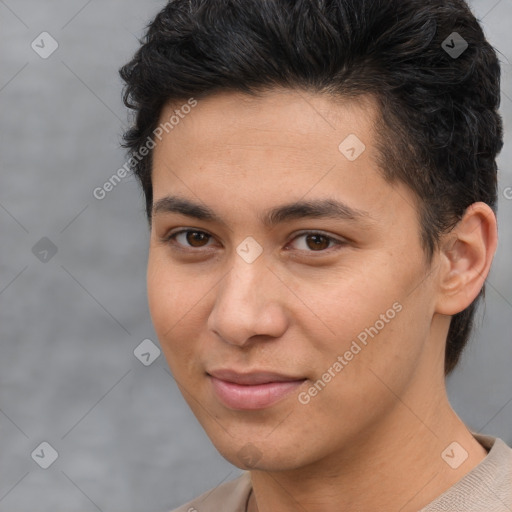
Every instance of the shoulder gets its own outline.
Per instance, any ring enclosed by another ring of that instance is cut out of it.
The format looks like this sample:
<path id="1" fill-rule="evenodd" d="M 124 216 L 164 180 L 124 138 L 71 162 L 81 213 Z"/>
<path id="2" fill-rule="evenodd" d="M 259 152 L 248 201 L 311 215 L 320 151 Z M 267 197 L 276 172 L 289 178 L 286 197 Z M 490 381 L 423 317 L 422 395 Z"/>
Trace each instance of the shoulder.
<path id="1" fill-rule="evenodd" d="M 193 500 L 170 512 L 218 512 L 219 509 L 225 512 L 245 512 L 246 506 L 252 487 L 249 471 L 244 473 L 234 480 L 224 483 L 204 493 Z"/>

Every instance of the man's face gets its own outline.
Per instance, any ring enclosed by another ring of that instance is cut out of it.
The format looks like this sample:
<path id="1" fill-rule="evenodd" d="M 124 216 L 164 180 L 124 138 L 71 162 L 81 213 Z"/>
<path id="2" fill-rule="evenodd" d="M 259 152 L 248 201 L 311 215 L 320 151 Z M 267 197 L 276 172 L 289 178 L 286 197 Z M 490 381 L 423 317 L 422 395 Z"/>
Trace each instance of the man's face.
<path id="1" fill-rule="evenodd" d="M 370 97 L 336 102 L 324 96 L 288 91 L 274 91 L 257 98 L 235 93 L 221 93 L 200 101 L 155 147 L 153 174 L 154 207 L 148 269 L 148 290 L 151 315 L 165 355 L 185 399 L 220 452 L 235 465 L 269 469 L 289 469 L 305 466 L 357 443 L 360 438 L 403 423 L 396 403 L 428 390 L 433 358 L 429 354 L 436 353 L 435 377 L 442 374 L 441 343 L 432 348 L 431 322 L 435 312 L 435 286 L 421 244 L 416 200 L 411 190 L 400 184 L 391 185 L 382 178 L 377 166 L 376 136 L 372 129 L 378 112 Z M 165 122 L 180 105 L 165 108 L 160 121 Z M 177 199 L 198 205 L 195 211 L 178 204 Z"/>

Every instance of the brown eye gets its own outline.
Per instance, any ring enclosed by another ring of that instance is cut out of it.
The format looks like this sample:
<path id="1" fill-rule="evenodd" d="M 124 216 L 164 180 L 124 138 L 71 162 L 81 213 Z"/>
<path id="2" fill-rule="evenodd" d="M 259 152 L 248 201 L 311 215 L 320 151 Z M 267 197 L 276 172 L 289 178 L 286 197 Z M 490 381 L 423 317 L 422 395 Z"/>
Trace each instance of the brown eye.
<path id="1" fill-rule="evenodd" d="M 195 231 L 186 231 L 186 241 L 193 247 L 203 247 L 207 243 L 209 239 L 209 235 L 203 232 Z"/>
<path id="2" fill-rule="evenodd" d="M 305 252 L 327 252 L 327 250 L 331 249 L 335 246 L 341 246 L 345 244 L 345 241 L 336 239 L 320 232 L 310 232 L 299 233 L 292 241 L 293 248 Z"/>
<path id="3" fill-rule="evenodd" d="M 208 243 L 212 237 L 209 234 L 202 231 L 194 230 L 188 229 L 190 230 L 182 230 L 168 236 L 164 240 L 165 242 L 169 242 L 185 248 L 200 248 L 207 247 L 209 244 Z"/>
<path id="4" fill-rule="evenodd" d="M 323 250 L 328 248 L 330 244 L 330 239 L 323 235 L 313 234 L 315 235 L 306 235 L 306 243 L 309 248 L 313 250 Z"/>

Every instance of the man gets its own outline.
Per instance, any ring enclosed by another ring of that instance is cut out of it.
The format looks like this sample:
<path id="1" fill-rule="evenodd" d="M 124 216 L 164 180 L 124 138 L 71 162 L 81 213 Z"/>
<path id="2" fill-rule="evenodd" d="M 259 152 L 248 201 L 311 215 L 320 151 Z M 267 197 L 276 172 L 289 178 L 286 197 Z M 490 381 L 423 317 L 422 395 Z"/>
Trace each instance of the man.
<path id="1" fill-rule="evenodd" d="M 182 507 L 177 511 L 435 511 L 506 511 L 512 508 L 512 450 L 501 440 L 470 432 L 448 403 L 444 377 L 454 369 L 470 334 L 474 312 L 496 249 L 496 156 L 502 147 L 502 123 L 498 113 L 500 68 L 495 53 L 463 0 L 186 0 L 171 1 L 155 18 L 138 53 L 120 72 L 126 83 L 125 103 L 136 112 L 134 127 L 125 135 L 132 166 L 144 189 L 151 234 L 148 269 L 148 291 L 151 316 L 168 363 L 187 402 L 220 453 L 246 473 Z"/>

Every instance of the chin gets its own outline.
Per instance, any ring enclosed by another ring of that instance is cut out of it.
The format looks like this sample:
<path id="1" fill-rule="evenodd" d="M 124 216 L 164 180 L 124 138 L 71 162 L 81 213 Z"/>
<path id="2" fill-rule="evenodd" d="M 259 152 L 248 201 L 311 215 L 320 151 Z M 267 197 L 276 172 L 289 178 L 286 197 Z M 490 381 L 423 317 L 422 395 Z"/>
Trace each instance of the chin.
<path id="1" fill-rule="evenodd" d="M 228 436 L 223 436 L 222 441 L 211 439 L 214 445 L 223 458 L 235 466 L 243 470 L 280 471 L 294 470 L 308 463 L 303 449 L 299 449 L 295 447 L 296 443 L 287 445 L 286 442 L 291 440 L 288 435 L 287 440 L 269 439 L 273 436 L 265 436 L 261 438 L 247 436 L 244 441 L 238 441 Z"/>

